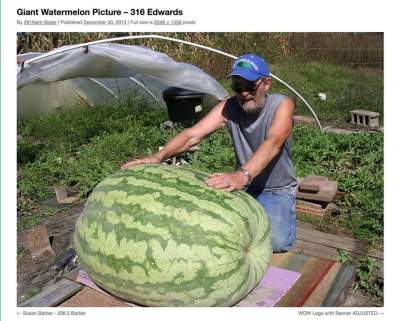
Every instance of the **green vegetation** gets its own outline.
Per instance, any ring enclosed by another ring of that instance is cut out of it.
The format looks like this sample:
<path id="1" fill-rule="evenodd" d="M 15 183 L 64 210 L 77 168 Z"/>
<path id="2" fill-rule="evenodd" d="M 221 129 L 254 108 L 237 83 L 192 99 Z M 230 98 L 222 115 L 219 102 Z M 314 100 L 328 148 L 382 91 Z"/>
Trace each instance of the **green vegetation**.
<path id="1" fill-rule="evenodd" d="M 337 253 L 337 260 L 342 263 L 344 264 L 351 263 L 352 261 L 352 259 L 350 255 L 347 251 L 342 250 L 338 250 Z"/>
<path id="2" fill-rule="evenodd" d="M 382 271 L 379 271 L 379 267 L 377 261 L 367 255 L 363 256 L 355 262 L 347 251 L 342 250 L 338 250 L 337 257 L 338 261 L 344 264 L 356 264 L 356 270 L 355 281 L 353 285 L 353 292 L 359 291 L 373 298 L 383 302 L 384 292 L 384 281 Z"/>
<path id="3" fill-rule="evenodd" d="M 17 250 L 17 261 L 18 261 L 24 257 L 28 254 L 28 250 L 24 248 L 20 247 L 18 247 Z"/>
<path id="4" fill-rule="evenodd" d="M 351 69 L 346 67 L 313 62 L 302 63 L 291 61 L 289 62 L 271 66 L 271 71 L 282 79 L 286 81 L 298 91 L 311 105 L 323 124 L 328 124 L 342 125 L 350 120 L 350 111 L 356 109 L 363 109 L 382 113 L 379 121 L 383 122 L 383 72 L 377 69 Z M 273 87 L 274 91 L 293 96 L 289 89 L 275 81 Z M 303 102 L 296 98 L 298 110 L 298 114 L 305 115 L 311 115 L 308 109 Z M 320 92 L 325 93 L 327 97 L 325 101 L 322 101 L 317 97 Z"/>
<path id="5" fill-rule="evenodd" d="M 383 301 L 384 291 L 384 281 L 383 276 L 378 274 L 378 266 L 376 262 L 373 258 L 367 256 L 359 260 L 357 264 L 356 277 L 355 283 L 353 289 L 353 291 L 359 290 L 378 299 Z"/>
<path id="6" fill-rule="evenodd" d="M 340 190 L 346 194 L 338 202 L 339 218 L 355 237 L 373 243 L 379 242 L 383 234 L 383 133 L 362 133 L 350 135 L 339 135 L 330 133 L 318 134 L 314 128 L 302 126 L 295 129 L 294 135 L 293 154 L 297 175 L 302 177 L 309 175 L 322 175 L 338 181 Z"/>

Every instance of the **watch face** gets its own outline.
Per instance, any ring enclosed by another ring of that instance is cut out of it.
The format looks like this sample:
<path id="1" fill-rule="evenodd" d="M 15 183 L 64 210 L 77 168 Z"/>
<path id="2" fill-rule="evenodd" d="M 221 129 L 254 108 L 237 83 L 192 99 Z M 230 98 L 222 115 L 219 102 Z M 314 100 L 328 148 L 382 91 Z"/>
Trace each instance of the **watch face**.
<path id="1" fill-rule="evenodd" d="M 239 170 L 240 171 L 248 178 L 248 183 L 247 181 L 246 186 L 249 185 L 252 179 L 250 172 L 242 167 L 240 167 Z"/>

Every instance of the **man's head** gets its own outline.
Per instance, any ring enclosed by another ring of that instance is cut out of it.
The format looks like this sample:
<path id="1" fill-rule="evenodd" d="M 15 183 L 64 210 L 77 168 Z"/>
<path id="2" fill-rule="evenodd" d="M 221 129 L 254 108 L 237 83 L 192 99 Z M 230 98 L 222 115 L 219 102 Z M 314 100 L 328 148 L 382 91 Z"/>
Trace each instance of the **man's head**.
<path id="1" fill-rule="evenodd" d="M 228 77 L 232 79 L 232 88 L 235 93 L 239 103 L 245 112 L 250 113 L 258 113 L 263 107 L 265 103 L 265 93 L 271 85 L 271 79 L 268 64 L 259 56 L 252 54 L 248 54 L 240 57 L 236 60 Z"/>

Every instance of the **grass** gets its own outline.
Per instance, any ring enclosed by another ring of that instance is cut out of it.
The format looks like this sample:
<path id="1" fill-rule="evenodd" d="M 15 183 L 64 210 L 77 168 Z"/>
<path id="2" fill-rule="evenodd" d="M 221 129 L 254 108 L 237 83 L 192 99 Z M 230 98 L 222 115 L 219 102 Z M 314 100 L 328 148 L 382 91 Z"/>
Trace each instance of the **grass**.
<path id="1" fill-rule="evenodd" d="M 363 109 L 381 113 L 380 121 L 383 122 L 383 75 L 382 71 L 373 69 L 351 69 L 346 67 L 313 62 L 303 63 L 290 61 L 290 62 L 271 66 L 271 71 L 287 82 L 297 90 L 311 105 L 321 120 L 323 124 L 328 124 L 345 125 L 350 119 L 350 111 L 356 109 Z M 274 80 L 273 90 L 293 96 L 289 89 Z M 298 113 L 304 115 L 311 115 L 308 109 L 303 102 L 296 98 L 298 110 Z M 327 97 L 325 101 L 321 101 L 318 97 L 319 92 L 326 93 Z"/>

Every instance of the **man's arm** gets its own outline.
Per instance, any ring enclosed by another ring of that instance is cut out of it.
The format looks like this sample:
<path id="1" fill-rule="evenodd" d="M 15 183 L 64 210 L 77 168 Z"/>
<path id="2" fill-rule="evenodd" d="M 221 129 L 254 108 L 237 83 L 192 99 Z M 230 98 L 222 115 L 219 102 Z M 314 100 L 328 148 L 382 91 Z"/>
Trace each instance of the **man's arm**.
<path id="1" fill-rule="evenodd" d="M 280 103 L 274 116 L 273 122 L 265 140 L 259 147 L 253 155 L 242 167 L 249 172 L 252 178 L 258 175 L 271 161 L 279 152 L 283 144 L 290 134 L 292 129 L 292 122 L 295 106 L 292 99 L 286 99 Z M 243 188 L 248 183 L 248 178 L 242 171 L 236 171 L 236 172 L 224 174 L 218 173 L 211 175 L 207 181 L 207 185 L 211 187 L 224 189 L 227 191 L 231 191 Z"/>
<path id="2" fill-rule="evenodd" d="M 132 166 L 140 164 L 160 163 L 168 158 L 186 151 L 200 142 L 203 138 L 226 124 L 226 118 L 221 115 L 226 102 L 226 99 L 217 104 L 207 115 L 191 128 L 186 129 L 169 141 L 163 149 L 154 154 L 149 157 L 141 159 L 134 159 L 122 165 L 122 168 L 126 168 Z"/>

